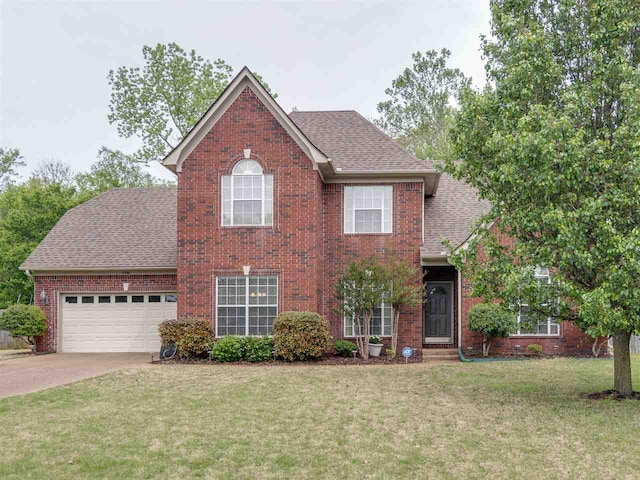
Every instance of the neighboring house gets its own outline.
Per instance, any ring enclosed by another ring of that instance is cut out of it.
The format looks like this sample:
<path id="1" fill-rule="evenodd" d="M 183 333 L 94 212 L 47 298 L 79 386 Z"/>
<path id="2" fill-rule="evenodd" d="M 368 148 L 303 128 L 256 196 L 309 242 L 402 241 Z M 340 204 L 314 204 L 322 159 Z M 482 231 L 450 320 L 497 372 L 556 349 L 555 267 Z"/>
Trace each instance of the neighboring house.
<path id="1" fill-rule="evenodd" d="M 437 171 L 431 162 L 415 158 L 355 111 L 293 112 L 288 116 L 245 67 L 180 144 L 164 159 L 164 165 L 178 175 L 178 188 L 114 189 L 69 211 L 21 267 L 35 279 L 35 298 L 46 313 L 49 329 L 37 344 L 39 351 L 156 351 L 159 347 L 157 324 L 175 316 L 208 318 L 215 326 L 216 335 L 269 335 L 275 314 L 289 310 L 317 311 L 329 319 L 334 338 L 353 337 L 353 323 L 335 313 L 334 285 L 347 262 L 372 255 L 399 255 L 421 269 L 426 290 L 425 305 L 402 312 L 398 344 L 418 349 L 462 346 L 465 351 L 481 351 L 482 338 L 466 330 L 468 309 L 479 300 L 466 297 L 467 285 L 448 260 L 443 238 L 459 246 L 469 237 L 477 220 L 488 208 L 470 187 Z M 541 343 L 549 353 L 589 353 L 592 342 L 572 325 L 549 323 L 533 332 L 522 332 L 493 346 L 494 353 L 510 353 L 530 343 Z M 384 337 L 391 333 L 392 308 L 382 304 L 373 318 L 373 333 Z"/>

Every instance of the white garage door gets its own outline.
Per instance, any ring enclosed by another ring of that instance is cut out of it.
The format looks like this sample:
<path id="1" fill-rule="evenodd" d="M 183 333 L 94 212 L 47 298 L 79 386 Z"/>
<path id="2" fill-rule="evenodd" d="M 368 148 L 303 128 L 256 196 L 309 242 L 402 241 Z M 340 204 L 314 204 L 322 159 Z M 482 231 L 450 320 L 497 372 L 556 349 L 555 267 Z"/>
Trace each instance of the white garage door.
<path id="1" fill-rule="evenodd" d="M 163 321 L 176 318 L 177 310 L 176 295 L 171 293 L 91 294 L 80 293 L 62 295 L 62 352 L 159 352 L 160 342 L 157 326 Z"/>

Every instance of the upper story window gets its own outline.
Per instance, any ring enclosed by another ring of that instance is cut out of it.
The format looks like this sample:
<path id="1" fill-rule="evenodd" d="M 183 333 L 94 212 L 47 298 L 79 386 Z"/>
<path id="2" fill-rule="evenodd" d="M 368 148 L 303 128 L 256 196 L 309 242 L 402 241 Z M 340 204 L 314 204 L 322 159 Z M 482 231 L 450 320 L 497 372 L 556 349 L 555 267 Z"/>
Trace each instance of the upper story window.
<path id="1" fill-rule="evenodd" d="M 264 174 L 262 168 L 255 160 L 241 160 L 234 167 L 231 175 L 222 176 L 222 226 L 273 226 L 273 176 Z"/>
<path id="2" fill-rule="evenodd" d="M 344 188 L 344 233 L 392 233 L 393 215 L 392 208 L 393 190 L 393 186 L 348 186 Z"/>

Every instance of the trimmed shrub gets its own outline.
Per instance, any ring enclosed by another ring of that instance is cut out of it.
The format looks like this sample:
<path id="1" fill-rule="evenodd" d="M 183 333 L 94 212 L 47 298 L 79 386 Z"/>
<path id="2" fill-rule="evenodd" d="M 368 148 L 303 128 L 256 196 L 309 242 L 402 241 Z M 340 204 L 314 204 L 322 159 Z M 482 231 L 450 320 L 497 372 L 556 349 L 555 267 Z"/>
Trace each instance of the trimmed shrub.
<path id="1" fill-rule="evenodd" d="M 325 354 L 330 344 L 329 323 L 325 318 L 315 312 L 283 312 L 276 317 L 273 324 L 274 340 L 274 347 L 276 356 L 289 361 L 315 359 L 319 358 Z"/>
<path id="2" fill-rule="evenodd" d="M 344 357 L 349 357 L 353 356 L 353 352 L 357 350 L 357 346 L 353 342 L 345 340 L 337 340 L 334 345 L 334 350 L 337 355 Z"/>
<path id="3" fill-rule="evenodd" d="M 220 362 L 235 362 L 243 360 L 244 348 L 244 338 L 239 336 L 225 336 L 216 341 L 211 351 L 211 357 Z"/>
<path id="4" fill-rule="evenodd" d="M 178 355 L 183 358 L 195 358 L 205 356 L 210 352 L 214 339 L 213 325 L 209 320 L 197 318 L 177 318 L 179 319 L 166 321 L 161 323 L 158 328 L 161 339 L 163 345 L 176 344 L 178 351 Z"/>
<path id="5" fill-rule="evenodd" d="M 538 344 L 529 344 L 527 347 L 527 351 L 532 354 L 535 355 L 540 355 L 542 354 L 544 350 L 542 346 Z"/>
<path id="6" fill-rule="evenodd" d="M 47 327 L 44 313 L 38 306 L 18 304 L 9 306 L 0 317 L 0 330 L 6 330 L 14 337 L 20 338 L 32 346 L 35 342 L 35 338 L 45 333 Z"/>
<path id="7" fill-rule="evenodd" d="M 491 342 L 495 338 L 505 338 L 515 331 L 517 327 L 515 315 L 497 304 L 491 303 L 483 303 L 473 306 L 469 312 L 469 322 L 468 326 L 471 331 L 483 334 L 483 355 L 488 356 Z"/>
<path id="8" fill-rule="evenodd" d="M 250 337 L 243 337 L 243 359 L 250 362 L 265 362 L 273 359 L 274 353 L 274 348 L 273 339 L 270 337 Z"/>

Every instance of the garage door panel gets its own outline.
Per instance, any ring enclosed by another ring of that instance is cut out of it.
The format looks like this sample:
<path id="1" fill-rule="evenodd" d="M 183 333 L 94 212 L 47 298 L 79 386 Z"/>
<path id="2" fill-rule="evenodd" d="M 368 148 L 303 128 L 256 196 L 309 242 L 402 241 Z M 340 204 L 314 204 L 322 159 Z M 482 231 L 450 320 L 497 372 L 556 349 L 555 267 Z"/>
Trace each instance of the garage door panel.
<path id="1" fill-rule="evenodd" d="M 175 302 L 164 302 L 165 295 L 176 295 L 169 293 L 150 295 L 161 295 L 162 302 L 148 302 L 148 293 L 144 295 L 145 302 L 132 303 L 132 294 L 127 294 L 127 303 L 115 303 L 115 294 L 111 294 L 112 301 L 108 303 L 98 303 L 96 294 L 94 303 L 78 304 L 62 302 L 62 350 L 68 352 L 148 352 L 160 350 L 160 342 L 158 331 L 158 326 L 162 321 L 176 318 L 177 308 Z M 87 294 L 68 294 L 63 296 L 75 296 L 79 299 Z M 144 294 L 136 292 L 136 296 Z"/>

